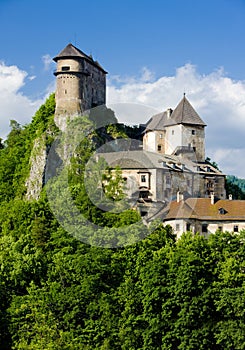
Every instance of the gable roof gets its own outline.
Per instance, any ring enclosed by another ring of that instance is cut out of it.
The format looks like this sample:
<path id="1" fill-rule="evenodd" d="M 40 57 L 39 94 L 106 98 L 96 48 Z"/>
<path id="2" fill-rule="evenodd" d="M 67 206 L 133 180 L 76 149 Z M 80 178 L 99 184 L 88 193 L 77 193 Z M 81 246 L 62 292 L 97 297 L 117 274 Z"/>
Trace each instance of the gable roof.
<path id="1" fill-rule="evenodd" d="M 57 55 L 53 59 L 56 63 L 59 59 L 72 58 L 82 58 L 86 60 L 90 63 L 98 68 L 106 74 L 107 73 L 97 61 L 94 61 L 91 55 L 89 56 L 87 55 L 82 51 L 70 43 Z"/>
<path id="2" fill-rule="evenodd" d="M 212 204 L 210 198 L 189 198 L 181 202 L 174 201 L 170 203 L 164 220 L 181 219 L 192 219 L 210 221 L 245 221 L 245 200 L 219 200 Z M 224 209 L 223 214 L 220 209 Z"/>

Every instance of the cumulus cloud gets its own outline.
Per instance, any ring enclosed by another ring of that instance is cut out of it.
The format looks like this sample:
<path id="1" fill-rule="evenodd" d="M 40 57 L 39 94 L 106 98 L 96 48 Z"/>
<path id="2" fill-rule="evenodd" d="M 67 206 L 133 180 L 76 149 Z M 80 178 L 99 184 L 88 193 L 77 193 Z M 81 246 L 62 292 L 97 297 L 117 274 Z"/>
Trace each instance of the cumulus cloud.
<path id="1" fill-rule="evenodd" d="M 228 174 L 233 174 L 245 178 L 245 165 L 243 165 L 243 155 L 245 151 L 244 137 L 245 137 L 245 81 L 235 81 L 228 77 L 222 68 L 205 75 L 201 75 L 195 65 L 187 64 L 178 68 L 173 76 L 164 76 L 154 79 L 154 74 L 147 72 L 150 79 L 144 79 L 145 74 L 144 72 L 137 78 L 118 78 L 111 77 L 108 82 L 107 97 L 108 104 L 113 104 L 132 103 L 146 106 L 159 111 L 163 111 L 170 107 L 175 108 L 183 96 L 184 92 L 192 105 L 207 125 L 206 132 L 206 154 L 213 160 L 217 162 L 222 170 Z M 135 115 L 134 123 L 137 124 L 146 122 L 148 118 L 147 114 L 140 113 L 137 117 Z M 123 115 L 125 123 L 132 124 L 132 119 L 129 113 Z"/>
<path id="2" fill-rule="evenodd" d="M 26 96 L 21 93 L 21 89 L 25 84 L 25 80 L 28 76 L 27 72 L 21 70 L 16 66 L 7 66 L 4 62 L 0 62 L 0 107 L 1 105 L 0 114 L 0 137 L 5 138 L 9 131 L 9 124 L 11 119 L 15 119 L 17 121 L 22 125 L 30 122 L 32 116 L 40 105 L 42 100 L 33 101 Z"/>

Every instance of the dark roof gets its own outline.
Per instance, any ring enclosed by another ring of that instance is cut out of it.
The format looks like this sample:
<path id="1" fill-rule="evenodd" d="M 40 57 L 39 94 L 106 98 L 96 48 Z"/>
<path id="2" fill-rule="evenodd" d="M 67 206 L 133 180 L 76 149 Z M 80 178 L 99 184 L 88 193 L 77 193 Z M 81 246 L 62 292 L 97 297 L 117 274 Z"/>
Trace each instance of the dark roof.
<path id="1" fill-rule="evenodd" d="M 151 119 L 147 122 L 145 130 L 164 130 L 165 127 L 168 126 L 180 124 L 186 124 L 200 126 L 206 126 L 206 125 L 194 109 L 188 100 L 185 95 L 180 102 L 174 110 L 169 109 L 169 110 L 158 114 L 151 117 Z"/>
<path id="2" fill-rule="evenodd" d="M 220 221 L 245 221 L 245 200 L 217 200 L 213 205 L 210 198 L 189 198 L 180 202 L 174 201 L 170 203 L 168 212 L 164 220 L 179 219 L 189 219 Z M 222 214 L 220 209 L 224 209 Z"/>
<path id="3" fill-rule="evenodd" d="M 107 73 L 97 61 L 94 61 L 91 55 L 89 56 L 87 55 L 82 51 L 70 43 L 57 55 L 53 59 L 56 63 L 59 59 L 70 58 L 82 58 L 86 60 L 101 70 L 105 73 Z"/>
<path id="4" fill-rule="evenodd" d="M 113 167 L 119 166 L 122 169 L 161 169 L 165 171 L 183 172 L 188 173 L 196 174 L 200 174 L 200 176 L 226 176 L 221 172 L 207 163 L 196 163 L 188 159 L 180 158 L 174 155 L 161 154 L 159 153 L 142 150 L 128 150 L 120 151 L 116 149 L 114 151 L 110 145 L 108 151 L 105 147 L 103 153 L 96 153 L 99 157 L 103 157 L 110 166 Z M 208 172 L 207 167 L 206 169 L 207 164 L 210 168 Z"/>
<path id="5" fill-rule="evenodd" d="M 163 130 L 166 124 L 167 118 L 167 111 L 160 113 L 151 117 L 149 121 L 147 122 L 146 127 L 147 130 Z"/>
<path id="6" fill-rule="evenodd" d="M 184 94 L 184 96 L 171 115 L 171 118 L 169 118 L 166 125 L 184 124 L 188 124 L 206 126 L 206 125 L 194 109 L 188 100 Z"/>
<path id="7" fill-rule="evenodd" d="M 156 168 L 164 169 L 163 162 L 163 155 L 156 153 L 142 150 L 132 151 L 131 150 L 127 151 L 112 152 L 104 153 L 97 153 L 97 155 L 105 159 L 108 164 L 112 167 L 118 166 L 124 169 L 158 169 Z M 169 168 L 165 165 L 166 170 Z"/>

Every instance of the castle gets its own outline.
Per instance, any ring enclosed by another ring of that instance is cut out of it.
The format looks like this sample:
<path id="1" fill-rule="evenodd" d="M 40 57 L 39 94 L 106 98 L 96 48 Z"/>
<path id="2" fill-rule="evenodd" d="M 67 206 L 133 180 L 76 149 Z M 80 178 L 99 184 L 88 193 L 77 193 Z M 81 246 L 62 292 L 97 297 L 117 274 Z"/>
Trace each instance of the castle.
<path id="1" fill-rule="evenodd" d="M 137 198 L 136 207 L 147 222 L 159 217 L 163 222 L 171 224 L 177 235 L 187 230 L 198 231 L 205 235 L 219 229 L 236 231 L 245 228 L 245 204 L 241 201 L 233 201 L 230 195 L 226 200 L 225 181 L 225 175 L 205 159 L 205 123 L 200 117 L 185 95 L 174 109 L 170 108 L 163 112 L 153 116 L 144 126 L 144 130 L 142 134 L 142 147 L 137 149 L 119 149 L 98 154 L 104 158 L 111 167 L 120 166 L 127 190 L 128 198 Z M 56 79 L 56 88 L 55 97 L 56 101 L 55 122 L 61 130 L 65 129 L 67 118 L 81 115 L 86 111 L 106 103 L 106 72 L 98 62 L 71 44 L 68 44 L 53 60 L 58 64 L 55 73 Z M 235 212 L 232 208 L 236 208 Z"/>

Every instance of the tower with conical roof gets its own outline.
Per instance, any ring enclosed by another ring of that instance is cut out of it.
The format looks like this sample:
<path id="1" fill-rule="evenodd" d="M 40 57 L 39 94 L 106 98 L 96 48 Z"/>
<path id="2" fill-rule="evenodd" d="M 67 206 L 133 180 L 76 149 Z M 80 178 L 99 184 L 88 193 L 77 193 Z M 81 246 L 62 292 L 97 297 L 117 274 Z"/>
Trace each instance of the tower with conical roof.
<path id="1" fill-rule="evenodd" d="M 106 84 L 106 76 L 107 72 L 102 68 L 98 62 L 74 46 L 70 43 L 55 57 L 52 59 L 58 64 L 54 73 L 56 77 L 56 91 L 55 95 L 56 103 L 56 112 L 55 110 L 56 122 L 59 118 L 80 115 L 85 111 L 97 106 L 105 104 Z"/>
<path id="2" fill-rule="evenodd" d="M 152 117 L 146 125 L 143 142 L 145 150 L 153 151 L 166 154 L 190 157 L 194 160 L 201 162 L 205 160 L 205 127 L 206 125 L 192 106 L 184 94 L 182 99 L 174 110 L 170 109 Z"/>

